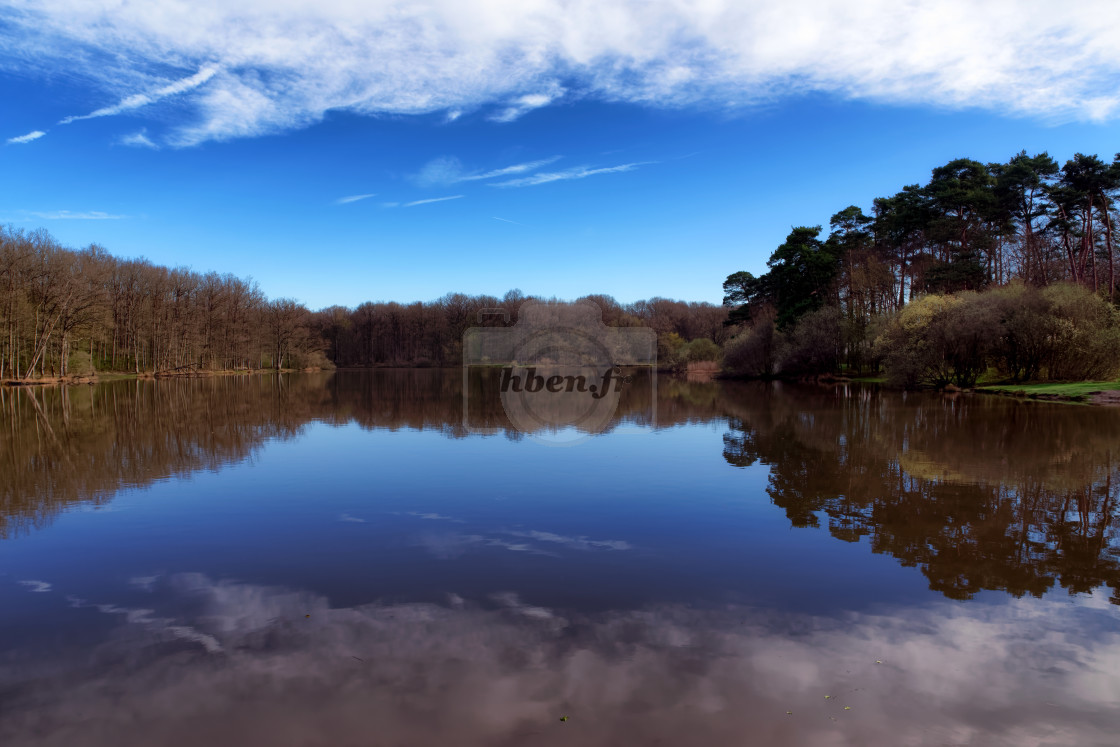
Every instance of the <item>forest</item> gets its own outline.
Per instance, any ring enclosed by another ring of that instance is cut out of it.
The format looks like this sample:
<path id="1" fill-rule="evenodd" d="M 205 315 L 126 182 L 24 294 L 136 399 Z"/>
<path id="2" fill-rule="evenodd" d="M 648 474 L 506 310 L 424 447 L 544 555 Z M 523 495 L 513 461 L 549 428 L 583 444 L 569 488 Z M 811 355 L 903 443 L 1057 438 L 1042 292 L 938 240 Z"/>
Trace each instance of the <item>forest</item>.
<path id="1" fill-rule="evenodd" d="M 1011 381 L 1108 379 L 1120 373 L 1120 317 L 1113 234 L 1120 183 L 1120 154 L 1110 162 L 1080 153 L 1061 166 L 1047 154 L 1019 153 L 1003 164 L 957 159 L 932 170 L 929 181 L 874 200 L 870 216 L 854 205 L 834 214 L 826 237 L 820 226 L 794 228 L 769 258 L 766 273 L 734 272 L 724 281 L 724 305 L 655 298 L 624 304 L 607 295 L 590 295 L 609 326 L 649 326 L 658 333 L 660 366 L 677 370 L 692 361 L 721 361 L 728 374 L 753 377 L 880 374 L 900 386 L 971 386 L 990 370 Z M 502 323 L 500 315 L 480 316 L 479 311 L 502 309 L 513 320 L 527 296 L 514 289 L 501 297 L 450 293 L 431 302 L 366 302 L 354 308 L 334 306 L 314 311 L 289 298 L 269 299 L 253 281 L 225 274 L 159 266 L 143 259 L 119 259 L 97 244 L 78 250 L 62 246 L 44 230 L 29 231 L 0 226 L 0 381 L 55 380 L 115 371 L 156 376 L 210 371 L 350 367 L 434 367 L 459 365 L 463 332 L 474 325 Z"/>
<path id="2" fill-rule="evenodd" d="M 0 226 L 0 381 L 50 380 L 109 372 L 158 375 L 204 371 L 398 366 L 419 367 L 460 365 L 463 332 L 472 325 L 500 323 L 500 315 L 480 315 L 479 311 L 502 309 L 514 320 L 521 303 L 532 298 L 514 290 L 500 297 L 451 293 L 428 303 L 366 302 L 353 309 L 335 306 L 313 312 L 291 298 L 269 300 L 254 282 L 231 275 L 163 267 L 141 259 L 119 259 L 97 244 L 78 250 L 63 247 L 44 230 L 28 232 Z M 606 295 L 586 296 L 602 309 L 605 323 L 614 326 L 651 326 L 665 339 L 664 360 L 702 352 L 711 360 L 720 354 L 716 344 L 729 338 L 726 307 L 708 303 L 690 303 L 659 298 L 623 305 Z"/>
<path id="3" fill-rule="evenodd" d="M 957 159 L 933 170 L 926 185 L 909 185 L 893 196 L 874 199 L 871 215 L 852 205 L 832 215 L 827 238 L 820 227 L 794 227 L 768 260 L 768 271 L 757 277 L 745 270 L 729 275 L 724 284 L 725 299 L 736 334 L 724 347 L 724 368 L 742 375 L 766 377 L 830 373 L 882 373 L 895 384 L 970 387 L 989 370 L 1009 380 L 1083 380 L 1113 378 L 1120 370 L 1120 322 L 1113 232 L 1120 181 L 1120 153 L 1111 163 L 1079 153 L 1061 166 L 1046 153 L 1031 156 L 1022 151 L 1003 164 Z"/>

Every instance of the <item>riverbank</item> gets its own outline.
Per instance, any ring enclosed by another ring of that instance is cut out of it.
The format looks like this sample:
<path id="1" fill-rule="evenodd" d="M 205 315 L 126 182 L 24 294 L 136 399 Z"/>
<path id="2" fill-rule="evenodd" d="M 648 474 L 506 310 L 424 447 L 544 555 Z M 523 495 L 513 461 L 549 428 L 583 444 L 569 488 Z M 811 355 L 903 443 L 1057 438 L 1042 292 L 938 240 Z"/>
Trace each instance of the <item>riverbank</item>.
<path id="1" fill-rule="evenodd" d="M 245 376 L 278 373 L 276 369 L 251 369 L 195 370 L 144 372 L 107 372 L 76 376 L 54 377 L 40 377 L 28 379 L 8 379 L 0 380 L 0 385 L 9 387 L 26 386 L 89 385 L 120 380 L 148 380 L 165 379 L 208 378 L 218 376 Z M 305 368 L 303 369 L 281 369 L 279 373 L 290 373 L 311 372 L 326 370 L 321 368 Z"/>
<path id="2" fill-rule="evenodd" d="M 1120 380 L 1113 381 L 1079 382 L 1055 382 L 1028 384 L 1017 384 L 1011 383 L 982 385 L 975 388 L 976 392 L 1007 396 L 1052 401 L 1110 406 L 1120 406 Z"/>

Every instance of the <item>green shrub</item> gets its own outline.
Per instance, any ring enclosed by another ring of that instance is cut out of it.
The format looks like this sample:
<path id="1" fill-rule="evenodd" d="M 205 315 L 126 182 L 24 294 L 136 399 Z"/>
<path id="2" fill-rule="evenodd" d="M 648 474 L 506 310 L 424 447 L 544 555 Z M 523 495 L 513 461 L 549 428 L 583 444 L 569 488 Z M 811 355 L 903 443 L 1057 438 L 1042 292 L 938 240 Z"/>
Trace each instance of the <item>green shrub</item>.
<path id="1" fill-rule="evenodd" d="M 657 345 L 658 367 L 663 369 L 676 370 L 683 368 L 687 361 L 685 355 L 687 342 L 678 334 L 674 332 L 669 332 L 658 335 Z"/>
<path id="2" fill-rule="evenodd" d="M 932 294 L 913 300 L 885 325 L 875 343 L 876 350 L 883 358 L 887 381 L 892 384 L 909 388 L 925 384 L 943 386 L 951 381 L 952 376 L 939 341 L 945 336 L 939 328 L 943 326 L 946 312 L 955 302 L 954 297 Z"/>
<path id="3" fill-rule="evenodd" d="M 882 356 L 889 382 L 908 387 L 922 385 L 971 387 L 990 365 L 996 365 L 1003 374 L 1018 381 L 1044 377 L 1054 380 L 1111 380 L 1120 370 L 1120 312 L 1085 287 L 1063 283 L 1041 290 L 1017 284 L 982 293 L 968 291 L 950 295 L 930 295 L 914 299 L 896 316 L 885 323 L 875 342 L 876 352 Z"/>
<path id="4" fill-rule="evenodd" d="M 687 343 L 685 351 L 685 357 L 688 362 L 715 361 L 719 361 L 722 356 L 722 352 L 717 344 L 712 340 L 705 338 L 699 338 Z"/>
<path id="5" fill-rule="evenodd" d="M 1051 380 L 1100 380 L 1113 378 L 1120 369 L 1120 313 L 1105 300 L 1083 287 L 1062 282 L 1048 287 L 1041 292 L 1053 321 L 1047 373 Z"/>

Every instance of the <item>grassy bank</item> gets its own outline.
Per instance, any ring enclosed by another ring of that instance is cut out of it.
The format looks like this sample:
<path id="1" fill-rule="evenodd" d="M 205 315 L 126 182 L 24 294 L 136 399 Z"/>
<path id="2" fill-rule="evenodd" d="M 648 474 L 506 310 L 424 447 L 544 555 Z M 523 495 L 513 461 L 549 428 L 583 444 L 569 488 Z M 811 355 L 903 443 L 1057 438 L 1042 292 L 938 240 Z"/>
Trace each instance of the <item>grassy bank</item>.
<path id="1" fill-rule="evenodd" d="M 1003 383 L 982 385 L 977 387 L 975 391 L 1010 396 L 1081 403 L 1120 404 L 1120 380 L 1114 381 L 1076 382 L 1053 382 L 1030 384 Z"/>

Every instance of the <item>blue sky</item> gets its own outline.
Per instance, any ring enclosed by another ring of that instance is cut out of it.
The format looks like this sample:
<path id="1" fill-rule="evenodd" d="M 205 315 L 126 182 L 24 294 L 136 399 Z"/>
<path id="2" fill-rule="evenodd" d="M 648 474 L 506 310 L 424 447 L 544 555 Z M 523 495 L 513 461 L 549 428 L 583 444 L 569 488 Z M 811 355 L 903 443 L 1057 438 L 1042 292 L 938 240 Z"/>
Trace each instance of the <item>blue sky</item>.
<path id="1" fill-rule="evenodd" d="M 116 255 L 253 277 L 270 297 L 292 296 L 314 308 L 373 300 L 431 300 L 449 291 L 502 295 L 507 289 L 567 298 L 602 291 L 624 301 L 659 296 L 719 302 L 723 277 L 739 269 L 759 272 L 792 225 L 819 224 L 850 203 L 870 210 L 872 199 L 927 179 L 930 169 L 958 156 L 1002 161 L 1021 149 L 1066 158 L 1078 151 L 1110 157 L 1119 150 L 1120 18 L 1106 3 L 1061 20 L 1043 3 L 966 3 L 808 2 L 791 11 L 744 1 L 646 5 L 612 1 L 492 0 L 470 4 L 447 2 L 148 2 L 137 8 L 105 0 L 8 0 L 0 19 L 0 221 L 29 229 L 42 226 L 70 247 L 99 243 Z"/>

